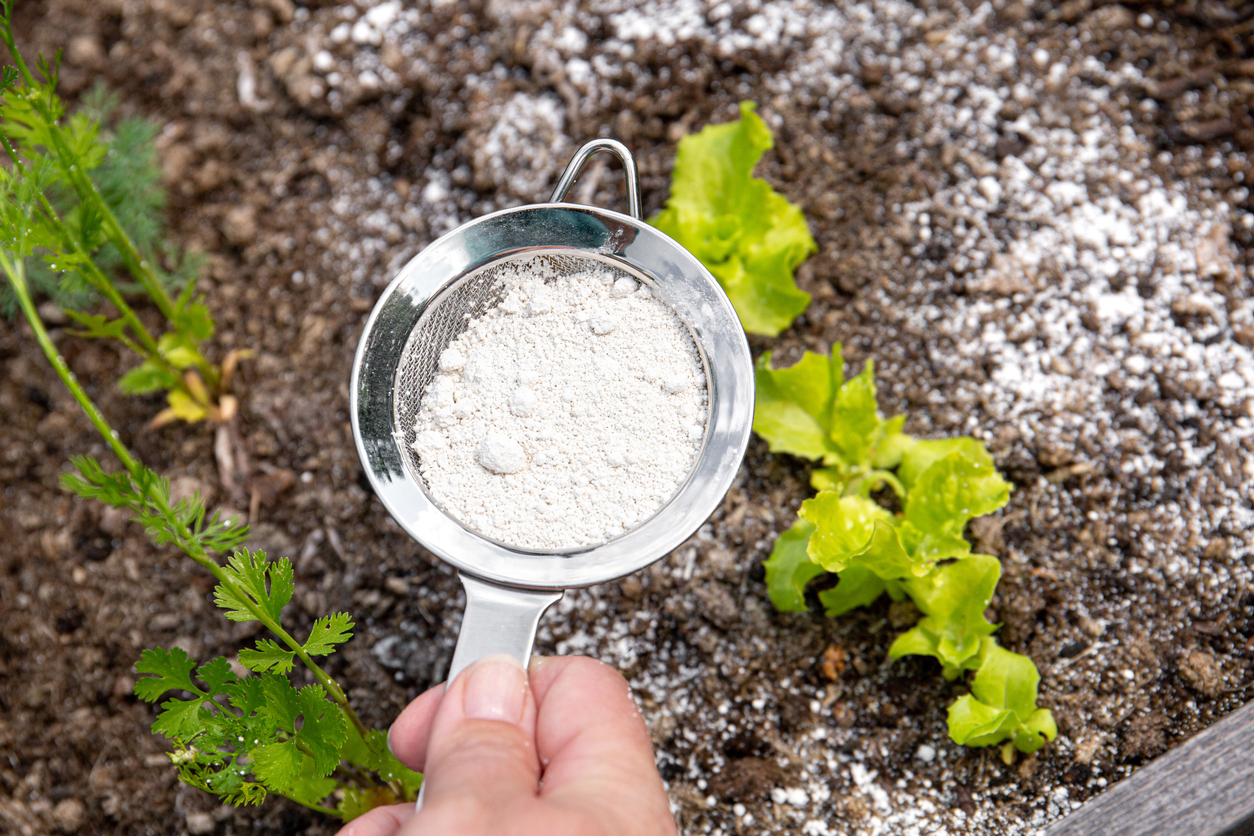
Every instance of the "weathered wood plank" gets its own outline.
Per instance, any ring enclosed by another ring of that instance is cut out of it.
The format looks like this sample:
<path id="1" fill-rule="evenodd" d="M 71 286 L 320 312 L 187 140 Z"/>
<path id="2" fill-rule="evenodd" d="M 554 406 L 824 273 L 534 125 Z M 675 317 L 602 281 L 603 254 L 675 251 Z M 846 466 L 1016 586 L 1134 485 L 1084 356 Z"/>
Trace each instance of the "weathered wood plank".
<path id="1" fill-rule="evenodd" d="M 1254 701 L 1241 708 L 1089 802 L 1050 828 L 1048 836 L 1248 836 L 1254 836 Z"/>

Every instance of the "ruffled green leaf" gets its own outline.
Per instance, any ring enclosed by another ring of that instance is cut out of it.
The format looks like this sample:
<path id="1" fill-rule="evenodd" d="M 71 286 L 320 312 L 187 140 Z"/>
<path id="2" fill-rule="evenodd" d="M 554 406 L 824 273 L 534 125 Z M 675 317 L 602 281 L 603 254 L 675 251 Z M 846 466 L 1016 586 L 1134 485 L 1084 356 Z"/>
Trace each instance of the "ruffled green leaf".
<path id="1" fill-rule="evenodd" d="M 798 363 L 783 369 L 771 368 L 772 355 L 768 352 L 759 359 L 755 371 L 755 409 L 753 429 L 767 441 L 772 452 L 783 452 L 811 459 L 820 459 L 837 454 L 838 450 L 828 434 L 835 395 L 842 382 L 841 361 L 834 362 L 823 355 L 806 352 Z M 839 358 L 840 346 L 833 346 L 832 355 Z"/>
<path id="2" fill-rule="evenodd" d="M 903 484 L 909 489 L 919 477 L 937 461 L 955 452 L 962 454 L 968 461 L 993 468 L 994 464 L 991 456 L 982 443 L 973 438 L 964 436 L 950 439 L 933 439 L 915 440 L 903 450 L 897 475 Z"/>
<path id="3" fill-rule="evenodd" d="M 997 559 L 986 555 L 975 554 L 939 567 L 925 576 L 907 581 L 902 585 L 924 616 L 915 627 L 900 636 L 889 649 L 889 656 L 895 659 L 905 655 L 930 655 L 940 660 L 946 679 L 954 679 L 965 669 L 973 669 L 977 663 L 981 639 L 995 631 L 996 627 L 985 619 L 984 613 L 1000 576 L 1000 564 Z"/>
<path id="4" fill-rule="evenodd" d="M 824 573 L 824 569 L 810 559 L 806 548 L 815 527 L 800 517 L 790 529 L 780 534 L 775 543 L 770 556 L 764 565 L 769 597 L 776 608 L 781 611 L 803 612 L 807 610 L 804 595 L 805 586 L 812 579 Z"/>
<path id="5" fill-rule="evenodd" d="M 1008 502 L 1011 486 L 997 472 L 991 464 L 972 460 L 960 451 L 954 451 L 932 463 L 911 486 L 907 495 L 905 510 L 905 519 L 922 532 L 960 537 L 968 521 L 1003 507 Z"/>
<path id="6" fill-rule="evenodd" d="M 949 710 L 950 737 L 957 743 L 970 746 L 987 746 L 1013 740 L 1015 747 L 1026 754 L 1035 751 L 1056 737 L 1057 729 L 1051 712 L 1036 707 L 1039 673 L 1034 663 L 1027 657 L 1001 648 L 992 637 L 981 641 L 977 670 L 971 685 L 971 694 L 960 698 Z"/>
<path id="7" fill-rule="evenodd" d="M 755 112 L 753 103 L 745 102 L 740 105 L 740 120 L 707 128 L 680 141 L 677 151 L 671 189 L 665 210 L 649 221 L 698 257 L 722 284 L 747 331 L 774 336 L 789 325 L 808 305 L 810 297 L 796 287 L 792 271 L 817 247 L 800 210 L 763 181 L 752 177 L 752 171 L 764 152 L 774 146 L 770 130 Z"/>
<path id="8" fill-rule="evenodd" d="M 893 515 L 870 499 L 854 496 L 841 497 L 834 492 L 823 492 L 802 503 L 799 515 L 816 528 L 809 541 L 808 552 L 811 559 L 828 571 L 838 572 L 847 567 L 853 558 L 868 548 L 877 521 L 890 521 Z"/>
<path id="9" fill-rule="evenodd" d="M 868 358 L 862 372 L 844 383 L 839 389 L 836 397 L 830 432 L 831 438 L 840 450 L 846 463 L 857 464 L 866 461 L 871 448 L 883 437 L 885 430 L 883 419 L 879 417 L 874 378 L 874 361 Z"/>
<path id="10" fill-rule="evenodd" d="M 825 614 L 830 617 L 839 616 L 857 607 L 868 605 L 876 600 L 887 588 L 886 582 L 870 569 L 861 565 L 852 565 L 838 573 L 839 581 L 837 586 L 819 593 L 818 597 L 825 609 Z"/>

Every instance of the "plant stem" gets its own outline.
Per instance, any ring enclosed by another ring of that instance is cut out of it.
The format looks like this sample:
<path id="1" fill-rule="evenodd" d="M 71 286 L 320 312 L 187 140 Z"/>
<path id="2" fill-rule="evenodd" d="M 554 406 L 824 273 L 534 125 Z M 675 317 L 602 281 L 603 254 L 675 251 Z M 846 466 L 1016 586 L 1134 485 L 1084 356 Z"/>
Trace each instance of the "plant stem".
<path id="1" fill-rule="evenodd" d="M 68 180 L 82 203 L 90 205 L 99 214 L 105 234 L 118 251 L 125 266 L 177 332 L 182 336 L 206 382 L 216 391 L 220 382 L 220 373 L 203 355 L 192 338 L 178 322 L 178 309 L 161 284 L 156 274 L 123 228 L 86 171 L 79 166 L 61 128 L 48 103 L 28 96 L 32 106 L 45 123 L 53 152 L 63 176 Z M 37 88 L 36 82 L 16 45 L 9 15 L 10 5 L 6 4 L 4 17 L 0 26 L 0 39 L 6 46 L 29 91 Z M 130 310 L 116 290 L 91 259 L 80 242 L 72 240 L 97 280 L 90 282 L 105 294 L 125 316 Z M 158 361 L 164 363 L 155 343 L 131 311 L 128 322 Z M 63 224 L 41 191 L 40 198 L 46 212 L 68 233 L 68 228 Z M 17 159 L 6 138 L 5 149 L 16 164 Z M 47 95 L 51 98 L 54 93 L 50 88 Z"/>
<path id="2" fill-rule="evenodd" d="M 314 811 L 331 816 L 339 817 L 340 813 L 335 809 L 326 807 L 311 803 L 306 802 L 284 792 L 278 792 L 271 790 L 270 792 L 274 793 Z"/>
<path id="3" fill-rule="evenodd" d="M 247 593 L 226 574 L 218 563 L 210 557 L 200 543 L 161 495 L 149 493 L 145 498 L 166 521 L 182 551 L 210 572 L 219 583 L 245 604 L 251 615 L 282 640 L 301 660 L 342 710 L 363 739 L 367 741 L 367 730 L 348 702 L 345 693 L 338 683 L 317 665 L 299 642 L 255 604 Z M 13 261 L 0 250 L 0 266 L 17 296 L 20 306 L 40 345 L 59 377 L 130 475 L 139 485 L 143 467 L 131 454 L 89 396 L 85 392 L 52 342 L 31 298 L 24 274 L 24 264 L 21 260 Z"/>

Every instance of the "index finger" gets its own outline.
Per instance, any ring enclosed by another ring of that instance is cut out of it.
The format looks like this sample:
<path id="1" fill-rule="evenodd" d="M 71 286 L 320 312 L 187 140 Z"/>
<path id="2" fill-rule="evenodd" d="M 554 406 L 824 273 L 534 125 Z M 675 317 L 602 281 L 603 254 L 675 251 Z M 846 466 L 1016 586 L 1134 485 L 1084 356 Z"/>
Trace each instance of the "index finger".
<path id="1" fill-rule="evenodd" d="M 546 801 L 626 825 L 625 832 L 616 827 L 611 832 L 660 834 L 677 832 L 653 754 L 650 736 L 624 678 L 614 668 L 587 657 L 532 658 L 529 680 L 537 703 L 536 748 L 544 769 L 540 796 Z M 610 800 L 619 810 L 603 809 Z"/>

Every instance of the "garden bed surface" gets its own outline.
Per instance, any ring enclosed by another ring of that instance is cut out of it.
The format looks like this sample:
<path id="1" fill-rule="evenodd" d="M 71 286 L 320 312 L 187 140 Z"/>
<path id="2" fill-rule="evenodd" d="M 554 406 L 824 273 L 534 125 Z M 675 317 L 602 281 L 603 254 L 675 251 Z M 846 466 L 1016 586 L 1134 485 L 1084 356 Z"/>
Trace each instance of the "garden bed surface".
<path id="1" fill-rule="evenodd" d="M 399 266 L 444 231 L 491 210 L 545 199 L 572 150 L 599 134 L 623 140 L 639 158 L 646 212 L 662 208 L 677 139 L 754 99 L 777 137 L 758 172 L 803 208 L 821 249 L 798 273 L 814 303 L 780 338 L 750 340 L 785 364 L 841 341 L 851 364 L 874 356 L 885 414 L 907 413 L 906 431 L 926 438 L 968 433 L 984 440 L 1016 489 L 1005 512 L 971 525 L 976 548 L 1001 557 L 1004 575 L 992 605 L 1002 644 L 1035 659 L 1060 736 L 1040 753 L 1004 766 L 995 750 L 960 749 L 947 740 L 944 709 L 960 692 L 930 660 L 887 661 L 886 650 L 911 613 L 886 601 L 836 620 L 772 610 L 760 565 L 808 492 L 808 467 L 753 440 L 739 481 L 707 525 L 673 555 L 633 577 L 567 595 L 542 621 L 538 652 L 591 654 L 622 669 L 642 707 L 683 833 L 1004 834 L 1033 832 L 1253 697 L 1254 284 L 1251 280 L 1251 77 L 1247 10 L 1184 2 L 1168 12 L 1147 3 L 758 3 L 746 10 L 685 0 L 384 3 L 56 0 L 18 3 L 20 44 L 67 52 L 62 87 L 71 100 L 99 78 L 122 96 L 122 110 L 159 120 L 172 223 L 180 242 L 210 254 L 202 288 L 218 322 L 216 345 L 257 351 L 241 369 L 239 434 L 248 457 L 223 473 L 210 426 L 143 428 L 161 400 L 125 398 L 111 386 L 124 369 L 116 351 L 53 331 L 72 368 L 132 446 L 184 496 L 198 490 L 215 507 L 257 512 L 252 545 L 296 563 L 295 630 L 332 609 L 353 613 L 358 633 L 330 665 L 364 719 L 382 727 L 447 669 L 463 605 L 455 575 L 403 535 L 365 486 L 348 427 L 348 371 L 366 313 Z M 57 487 L 68 455 L 106 450 L 56 380 L 23 324 L 0 324 L 0 830 L 15 833 L 334 833 L 336 823 L 284 802 L 235 811 L 177 782 L 160 740 L 147 731 L 156 710 L 130 695 L 141 649 L 179 645 L 200 660 L 236 653 L 257 627 L 227 622 L 211 604 L 211 578 L 185 557 L 149 546 L 137 526 Z M 576 194 L 602 206 L 626 205 L 615 168 L 595 165 Z"/>

